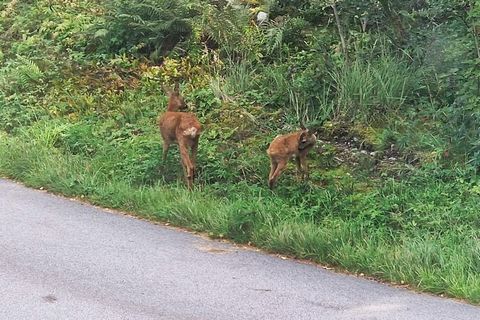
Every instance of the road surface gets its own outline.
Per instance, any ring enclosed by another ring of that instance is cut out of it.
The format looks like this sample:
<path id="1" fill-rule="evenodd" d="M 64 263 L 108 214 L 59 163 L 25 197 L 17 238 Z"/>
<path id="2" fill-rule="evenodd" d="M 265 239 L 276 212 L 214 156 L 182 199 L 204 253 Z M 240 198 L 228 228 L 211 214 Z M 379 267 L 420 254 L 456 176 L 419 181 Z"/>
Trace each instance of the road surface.
<path id="1" fill-rule="evenodd" d="M 97 208 L 40 191 L 32 190 L 6 180 L 0 180 L 0 319 L 10 320 L 89 319 L 203 319 L 207 320 L 278 319 L 293 320 L 297 319 L 360 320 L 366 319 L 405 320 L 480 320 L 480 308 L 451 300 L 413 292 L 355 277 L 336 273 L 308 264 L 287 260 L 173 229 Z"/>

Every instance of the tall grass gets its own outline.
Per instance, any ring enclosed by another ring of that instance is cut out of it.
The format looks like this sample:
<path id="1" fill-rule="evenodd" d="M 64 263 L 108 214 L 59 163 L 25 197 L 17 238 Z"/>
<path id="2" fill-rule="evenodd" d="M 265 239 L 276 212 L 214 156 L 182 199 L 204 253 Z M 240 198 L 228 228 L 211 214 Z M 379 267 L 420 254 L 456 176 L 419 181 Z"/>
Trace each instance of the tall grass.
<path id="1" fill-rule="evenodd" d="M 289 109 L 295 112 L 288 112 L 288 114 L 295 114 L 297 122 L 314 123 L 321 124 L 326 120 L 331 118 L 334 114 L 335 110 L 334 102 L 329 98 L 330 92 L 325 85 L 318 98 L 320 104 L 312 105 L 312 100 L 308 98 L 304 92 L 298 91 L 290 87 L 287 89 L 289 101 Z"/>
<path id="2" fill-rule="evenodd" d="M 387 55 L 383 55 L 375 60 L 367 60 L 357 59 L 336 69 L 330 73 L 333 80 L 336 93 L 338 113 L 354 119 L 358 119 L 367 122 L 378 120 L 382 120 L 383 116 L 394 114 L 402 109 L 405 105 L 405 101 L 411 93 L 411 86 L 415 78 L 415 71 L 404 62 Z"/>
<path id="3" fill-rule="evenodd" d="M 313 92 L 309 91 L 295 84 L 294 81 L 286 76 L 286 72 L 282 66 L 271 65 L 273 66 L 265 66 L 262 71 L 262 81 L 264 88 L 268 93 L 268 98 L 271 104 L 284 108 L 288 122 L 296 125 L 302 121 L 306 123 L 317 123 L 322 122 L 334 116 L 335 108 L 335 100 L 331 99 L 331 88 L 325 83 L 318 86 L 319 91 Z"/>
<path id="4" fill-rule="evenodd" d="M 218 98 L 225 100 L 229 100 L 234 96 L 244 93 L 256 86 L 256 78 L 255 80 L 256 68 L 247 60 L 243 60 L 236 62 L 230 59 L 226 63 L 221 70 L 217 70 L 215 78 L 211 82 L 211 88 Z"/>

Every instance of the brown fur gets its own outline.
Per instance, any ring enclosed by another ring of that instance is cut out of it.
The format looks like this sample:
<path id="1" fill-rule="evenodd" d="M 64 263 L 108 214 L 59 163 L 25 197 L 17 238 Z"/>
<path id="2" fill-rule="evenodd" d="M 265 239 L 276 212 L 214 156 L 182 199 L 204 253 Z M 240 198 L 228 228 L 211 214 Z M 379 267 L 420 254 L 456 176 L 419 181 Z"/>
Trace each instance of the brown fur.
<path id="1" fill-rule="evenodd" d="M 187 185 L 190 190 L 193 185 L 196 168 L 196 157 L 199 139 L 201 132 L 201 125 L 196 116 L 192 113 L 181 111 L 187 109 L 184 101 L 179 92 L 179 87 L 177 83 L 173 91 L 166 89 L 169 98 L 167 110 L 164 114 L 160 116 L 158 123 L 163 140 L 163 161 L 165 162 L 170 144 L 178 144 Z"/>
<path id="2" fill-rule="evenodd" d="M 308 178 L 308 166 L 306 161 L 306 157 L 308 153 L 314 146 L 316 142 L 316 137 L 313 132 L 306 129 L 299 130 L 300 131 L 284 135 L 278 136 L 272 141 L 267 151 L 271 162 L 271 168 L 268 181 L 270 189 L 273 189 L 280 175 L 285 168 L 289 160 L 293 157 L 295 157 L 298 171 L 301 175 L 303 179 Z"/>

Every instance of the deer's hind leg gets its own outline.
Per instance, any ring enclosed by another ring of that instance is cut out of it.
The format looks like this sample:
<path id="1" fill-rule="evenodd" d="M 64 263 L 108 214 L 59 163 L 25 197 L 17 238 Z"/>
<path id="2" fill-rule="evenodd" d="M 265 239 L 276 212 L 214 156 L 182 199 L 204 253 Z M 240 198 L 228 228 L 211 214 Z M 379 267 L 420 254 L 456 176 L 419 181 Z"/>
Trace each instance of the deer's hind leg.
<path id="1" fill-rule="evenodd" d="M 195 178 L 196 170 L 196 158 L 198 149 L 199 137 L 197 136 L 193 141 L 191 147 L 190 154 L 190 158 L 193 170 L 193 179 Z"/>
<path id="2" fill-rule="evenodd" d="M 165 162 L 167 158 L 168 151 L 170 146 L 170 142 L 168 142 L 165 138 L 163 141 L 163 153 L 162 160 L 165 164 Z"/>
<path id="3" fill-rule="evenodd" d="M 273 189 L 278 179 L 278 178 L 285 168 L 288 162 L 288 159 L 281 159 L 283 160 L 279 160 L 274 172 L 273 173 L 269 180 L 269 185 L 270 189 Z"/>
<path id="4" fill-rule="evenodd" d="M 188 152 L 187 146 L 183 144 L 179 144 L 180 153 L 186 181 L 188 189 L 191 189 L 193 186 L 193 180 L 194 168 Z"/>
<path id="5" fill-rule="evenodd" d="M 277 161 L 272 158 L 271 161 L 271 167 L 268 180 L 270 181 L 278 165 Z"/>

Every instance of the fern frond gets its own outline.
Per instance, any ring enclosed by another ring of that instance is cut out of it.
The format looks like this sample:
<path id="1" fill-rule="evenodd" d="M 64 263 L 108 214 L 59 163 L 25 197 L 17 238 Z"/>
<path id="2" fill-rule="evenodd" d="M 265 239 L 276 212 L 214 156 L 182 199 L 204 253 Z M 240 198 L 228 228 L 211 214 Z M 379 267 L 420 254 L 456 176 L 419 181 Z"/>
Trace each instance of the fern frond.
<path id="1" fill-rule="evenodd" d="M 25 87 L 31 83 L 40 81 L 43 77 L 43 73 L 40 69 L 36 63 L 29 59 L 24 58 L 20 58 L 22 62 L 22 64 L 16 68 L 12 70 L 13 76 L 17 81 L 20 86 Z"/>

